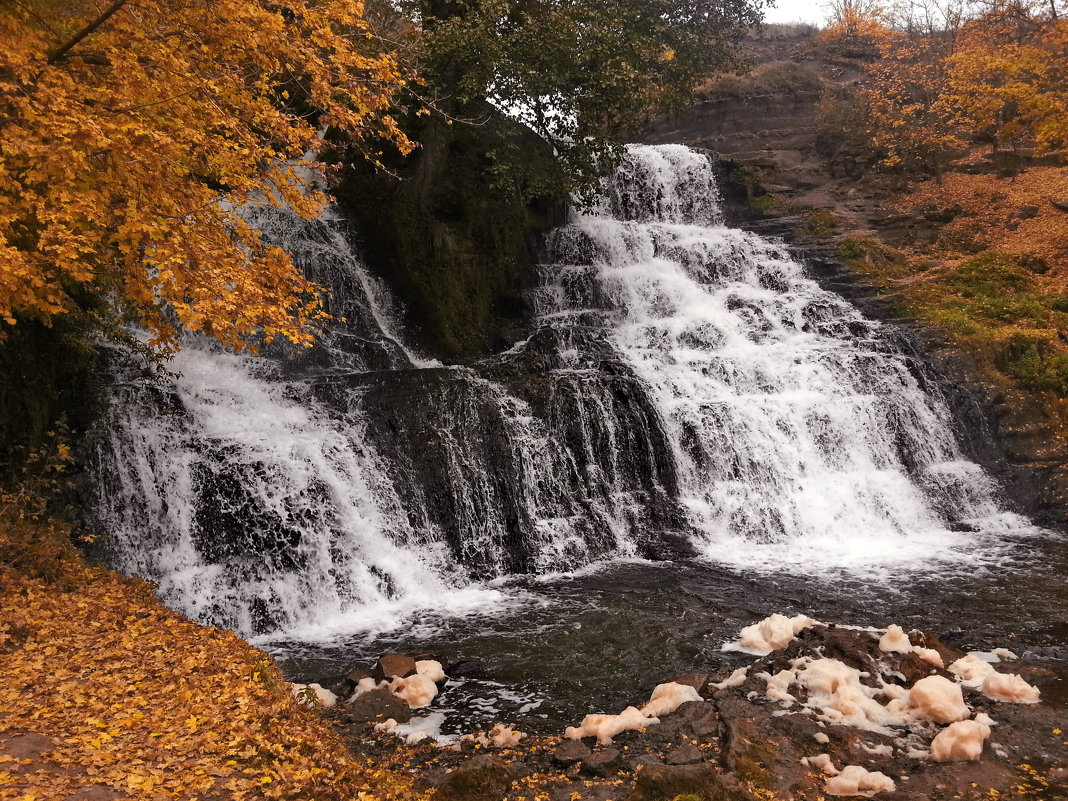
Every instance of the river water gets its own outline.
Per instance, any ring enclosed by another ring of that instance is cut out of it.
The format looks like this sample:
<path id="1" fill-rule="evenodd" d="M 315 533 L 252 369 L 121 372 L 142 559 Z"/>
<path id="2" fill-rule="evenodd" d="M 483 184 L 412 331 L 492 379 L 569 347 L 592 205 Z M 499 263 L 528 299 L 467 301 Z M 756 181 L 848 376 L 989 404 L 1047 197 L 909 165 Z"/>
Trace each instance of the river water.
<path id="1" fill-rule="evenodd" d="M 1064 541 L 1015 514 L 995 484 L 958 444 L 952 415 L 936 384 L 888 326 L 866 319 L 843 299 L 820 288 L 781 245 L 724 225 L 709 155 L 677 146 L 633 147 L 597 204 L 551 235 L 530 302 L 535 310 L 531 336 L 504 353 L 464 366 L 445 366 L 410 350 L 388 291 L 363 268 L 337 215 L 310 222 L 270 207 L 248 211 L 269 238 L 288 249 L 309 276 L 332 289 L 330 310 L 338 319 L 311 352 L 236 356 L 190 336 L 161 387 L 117 353 L 113 411 L 95 452 L 95 515 L 112 565 L 156 582 L 165 603 L 199 620 L 236 630 L 274 653 L 294 679 L 325 680 L 391 649 L 482 661 L 489 677 L 453 685 L 436 705 L 448 731 L 507 717 L 532 730 L 553 731 L 591 711 L 616 711 L 674 674 L 734 667 L 740 658 L 718 650 L 739 628 L 773 612 L 804 613 L 829 622 L 910 625 L 943 634 L 952 645 L 1055 649 L 1068 644 Z M 1047 696 L 1063 699 L 1064 661 L 1052 660 Z"/>

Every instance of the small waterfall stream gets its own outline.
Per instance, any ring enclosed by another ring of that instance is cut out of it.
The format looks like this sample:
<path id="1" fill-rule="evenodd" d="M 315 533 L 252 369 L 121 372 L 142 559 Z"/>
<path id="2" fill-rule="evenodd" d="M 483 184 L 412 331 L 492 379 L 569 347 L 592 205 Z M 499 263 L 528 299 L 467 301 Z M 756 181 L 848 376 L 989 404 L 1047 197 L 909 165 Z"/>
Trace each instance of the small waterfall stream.
<path id="1" fill-rule="evenodd" d="M 421 608 L 462 612 L 495 608 L 508 594 L 484 582 L 509 574 L 566 572 L 604 559 L 700 556 L 734 567 L 807 573 L 923 566 L 932 560 L 967 561 L 1007 530 L 1027 531 L 1026 521 L 1002 511 L 993 483 L 959 452 L 945 405 L 922 385 L 881 327 L 811 281 L 780 246 L 722 225 L 712 164 L 706 155 L 681 147 L 632 147 L 601 202 L 552 235 L 533 298 L 537 312 L 531 337 L 506 352 L 465 367 L 445 367 L 406 348 L 386 291 L 358 262 L 338 214 L 308 223 L 277 209 L 258 212 L 257 224 L 313 278 L 332 290 L 330 312 L 339 318 L 312 349 L 297 354 L 275 346 L 260 357 L 232 355 L 192 336 L 172 365 L 170 386 L 155 387 L 117 354 L 113 411 L 94 455 L 96 517 L 114 565 L 157 582 L 165 602 L 197 618 L 248 634 L 312 639 L 333 633 L 389 628 Z"/>

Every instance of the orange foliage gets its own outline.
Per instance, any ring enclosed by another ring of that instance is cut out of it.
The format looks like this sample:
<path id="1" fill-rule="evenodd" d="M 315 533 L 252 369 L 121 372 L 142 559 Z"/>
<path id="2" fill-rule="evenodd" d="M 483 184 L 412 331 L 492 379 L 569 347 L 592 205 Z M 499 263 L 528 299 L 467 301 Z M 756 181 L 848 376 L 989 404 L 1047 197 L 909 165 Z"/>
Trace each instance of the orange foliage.
<path id="1" fill-rule="evenodd" d="M 1068 145 L 1068 20 L 1051 17 L 1012 0 L 996 0 L 977 17 L 940 28 L 917 30 L 911 21 L 880 10 L 844 16 L 823 34 L 826 43 L 864 41 L 879 57 L 865 68 L 871 79 L 858 95 L 866 111 L 868 143 L 880 154 L 882 165 L 938 174 L 972 145 L 985 142 L 995 147 L 1033 147 L 1042 152 L 1056 152 Z"/>
<path id="2" fill-rule="evenodd" d="M 1061 282 L 1068 276 L 1068 214 L 1051 204 L 1068 200 L 1068 172 L 1059 167 L 1034 167 L 1013 178 L 1000 178 L 993 175 L 956 173 L 946 174 L 940 182 L 928 181 L 920 184 L 898 204 L 903 211 L 919 214 L 953 208 L 957 211 L 954 219 L 943 227 L 940 232 L 941 256 L 958 257 L 960 244 L 966 241 L 971 251 L 987 249 L 1028 259 L 1043 259 L 1051 269 L 1051 277 L 1058 275 Z"/>
<path id="3" fill-rule="evenodd" d="M 395 799 L 416 797 L 396 776 L 357 761 L 313 713 L 297 705 L 271 661 L 230 632 L 201 627 L 159 606 L 146 582 L 72 564 L 65 587 L 29 579 L 10 570 L 0 570 L 0 748 L 0 798 L 64 800 L 79 789 L 99 785 L 136 799 L 298 799 L 338 801 L 360 798 Z M 23 764 L 3 750 L 3 740 L 20 731 L 48 736 L 56 748 Z"/>
<path id="4" fill-rule="evenodd" d="M 67 51 L 63 48 L 112 5 L 101 0 L 26 0 L 0 5 L 0 319 L 14 325 L 17 317 L 48 318 L 71 311 L 86 294 L 103 297 L 147 323 L 161 346 L 174 348 L 175 322 L 239 348 L 258 337 L 308 343 L 310 323 L 322 315 L 318 288 L 303 278 L 283 252 L 263 245 L 257 232 L 235 215 L 233 208 L 254 201 L 289 205 L 305 218 L 316 214 L 325 200 L 319 193 L 304 193 L 294 160 L 318 144 L 317 127 L 332 126 L 357 139 L 380 134 L 406 151 L 410 145 L 384 111 L 402 80 L 393 56 L 376 51 L 361 0 L 145 0 L 126 3 Z"/>

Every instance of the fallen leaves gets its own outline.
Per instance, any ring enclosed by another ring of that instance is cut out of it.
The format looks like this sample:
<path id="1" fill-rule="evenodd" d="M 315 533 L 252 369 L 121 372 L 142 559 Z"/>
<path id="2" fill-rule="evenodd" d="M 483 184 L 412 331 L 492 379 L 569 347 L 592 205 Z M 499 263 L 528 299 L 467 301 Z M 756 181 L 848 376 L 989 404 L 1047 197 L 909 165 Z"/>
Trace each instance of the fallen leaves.
<path id="1" fill-rule="evenodd" d="M 72 587 L 60 587 L 7 570 L 0 572 L 0 640 L 11 643 L 0 656 L 0 743 L 13 732 L 36 732 L 51 738 L 57 746 L 38 761 L 14 770 L 0 759 L 0 798 L 62 799 L 89 784 L 104 785 L 135 799 L 348 799 L 360 797 L 391 800 L 415 797 L 406 782 L 390 773 L 351 758 L 343 743 L 310 711 L 297 707 L 271 660 L 231 633 L 197 625 L 161 607 L 148 584 L 100 569 L 79 566 Z M 11 637 L 13 631 L 27 632 L 25 637 Z"/>

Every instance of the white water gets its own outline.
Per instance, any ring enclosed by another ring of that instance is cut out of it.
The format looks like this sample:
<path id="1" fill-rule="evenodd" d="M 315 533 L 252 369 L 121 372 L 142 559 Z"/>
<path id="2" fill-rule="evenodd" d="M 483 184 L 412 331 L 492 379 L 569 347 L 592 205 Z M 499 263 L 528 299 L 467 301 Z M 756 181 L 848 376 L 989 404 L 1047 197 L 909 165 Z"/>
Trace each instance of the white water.
<path id="1" fill-rule="evenodd" d="M 316 280 L 331 287 L 330 311 L 343 321 L 324 333 L 318 359 L 235 356 L 192 337 L 170 367 L 177 376 L 169 388 L 153 389 L 139 378 L 118 385 L 110 425 L 98 444 L 97 516 L 115 566 L 157 582 L 165 602 L 196 618 L 250 634 L 311 640 L 418 624 L 440 614 L 499 613 L 509 599 L 478 581 L 521 570 L 542 574 L 575 571 L 600 560 L 649 556 L 670 527 L 688 535 L 706 558 L 739 568 L 821 574 L 840 569 L 865 575 L 929 566 L 933 560 L 970 566 L 997 556 L 1003 533 L 1030 531 L 1026 521 L 1002 511 L 992 482 L 959 452 L 944 403 L 925 392 L 878 325 L 808 278 L 783 249 L 756 236 L 723 227 L 712 166 L 704 154 L 672 147 L 634 147 L 600 204 L 554 234 L 534 299 L 539 311 L 535 335 L 502 355 L 472 365 L 446 369 L 406 347 L 387 292 L 361 266 L 335 219 L 306 223 L 284 212 L 263 211 L 257 223 Z"/>
<path id="2" fill-rule="evenodd" d="M 681 493 L 701 551 L 715 561 L 742 567 L 810 572 L 839 567 L 867 572 L 890 566 L 921 566 L 932 560 L 978 557 L 990 534 L 1031 530 L 1025 519 L 1001 512 L 994 485 L 977 465 L 965 461 L 953 437 L 945 404 L 923 391 L 901 354 L 894 352 L 875 325 L 838 297 L 822 290 L 781 247 L 748 233 L 714 224 L 722 218 L 708 157 L 680 146 L 630 147 L 626 166 L 609 185 L 609 201 L 580 216 L 555 238 L 552 291 L 542 293 L 546 319 L 560 324 L 569 317 L 588 317 L 593 309 L 610 329 L 612 341 L 649 388 L 669 432 L 680 477 Z M 639 174 L 653 191 L 640 196 L 625 182 Z M 978 530 L 962 534 L 947 529 L 949 518 Z"/>

